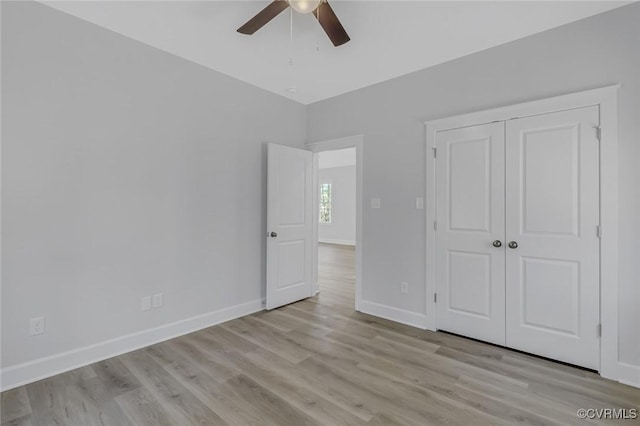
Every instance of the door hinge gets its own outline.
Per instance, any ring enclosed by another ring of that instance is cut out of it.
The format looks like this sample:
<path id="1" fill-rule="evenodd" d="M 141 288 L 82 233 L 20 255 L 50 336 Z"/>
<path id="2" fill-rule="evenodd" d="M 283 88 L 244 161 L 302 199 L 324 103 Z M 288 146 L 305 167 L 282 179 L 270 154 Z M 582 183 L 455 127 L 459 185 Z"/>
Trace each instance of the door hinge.
<path id="1" fill-rule="evenodd" d="M 437 230 L 437 222 L 438 221 L 434 220 L 433 225 L 433 229 L 436 230 Z"/>
<path id="2" fill-rule="evenodd" d="M 436 147 L 432 147 L 433 155 L 434 158 L 437 158 L 437 149 Z"/>
<path id="3" fill-rule="evenodd" d="M 602 128 L 598 126 L 599 127 L 595 127 L 596 135 L 596 136 L 599 141 L 601 140 Z"/>
<path id="4" fill-rule="evenodd" d="M 434 293 L 434 303 L 437 303 L 437 293 Z"/>
<path id="5" fill-rule="evenodd" d="M 600 324 L 598 324 L 596 328 L 597 337 L 601 337 L 602 333 L 602 325 Z"/>
<path id="6" fill-rule="evenodd" d="M 602 230 L 601 225 L 598 225 L 596 230 L 597 236 L 600 240 L 602 236 Z"/>

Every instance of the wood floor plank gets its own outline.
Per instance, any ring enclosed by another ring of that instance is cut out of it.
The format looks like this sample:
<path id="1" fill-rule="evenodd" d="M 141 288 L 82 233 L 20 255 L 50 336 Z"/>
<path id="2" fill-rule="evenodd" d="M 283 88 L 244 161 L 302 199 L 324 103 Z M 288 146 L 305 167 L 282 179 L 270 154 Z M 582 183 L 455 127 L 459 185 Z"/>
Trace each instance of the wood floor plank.
<path id="1" fill-rule="evenodd" d="M 31 405 L 27 391 L 23 386 L 19 388 L 14 389 L 4 392 L 2 392 L 0 416 L 2 423 L 8 422 L 31 414 Z"/>
<path id="2" fill-rule="evenodd" d="M 288 332 L 293 330 L 299 326 L 299 321 L 294 317 L 285 314 L 277 310 L 273 310 L 271 311 L 266 311 L 253 315 L 252 318 L 256 320 L 264 323 L 276 329 L 281 332 Z"/>
<path id="3" fill-rule="evenodd" d="M 33 425 L 30 414 L 25 416 L 6 421 L 7 422 L 3 421 L 1 423 L 2 426 L 33 426 Z M 1 416 L 0 420 L 2 420 Z"/>
<path id="4" fill-rule="evenodd" d="M 120 395 L 115 398 L 116 401 L 133 424 L 137 426 L 174 426 L 174 421 L 164 409 L 161 403 L 155 399 L 145 388 L 139 388 Z"/>
<path id="5" fill-rule="evenodd" d="M 272 311 L 264 311 L 1 393 L 2 425 L 31 426 L 101 426 L 280 425 L 375 426 L 460 425 L 580 425 L 639 424 L 640 420 L 628 421 L 578 419 L 575 412 L 580 408 L 640 408 L 640 389 L 616 383 L 585 370 L 451 334 L 422 330 L 354 311 L 355 280 L 353 247 L 319 244 L 319 295 Z"/>
<path id="6" fill-rule="evenodd" d="M 634 400 L 626 400 L 626 397 L 613 395 L 608 392 L 600 392 L 587 384 L 586 378 L 578 375 L 563 375 L 558 372 L 548 372 L 544 374 L 538 369 L 516 366 L 490 359 L 482 359 L 448 348 L 441 347 L 436 354 L 458 360 L 465 364 L 472 365 L 499 374 L 528 382 L 531 389 L 545 389 L 546 393 L 565 394 L 571 394 L 572 398 L 579 397 L 590 406 L 608 404 L 612 408 L 629 408 L 629 404 L 633 404 Z M 640 399 L 635 399 L 637 403 Z"/>
<path id="7" fill-rule="evenodd" d="M 379 413 L 373 418 L 371 420 L 368 424 L 372 426 L 422 426 L 423 423 L 419 423 L 403 417 L 397 414 Z"/>
<path id="8" fill-rule="evenodd" d="M 94 364 L 94 369 L 96 376 L 96 380 L 104 386 L 107 393 L 110 397 L 114 397 L 122 393 L 132 390 L 141 386 L 140 383 L 122 363 L 119 358 L 111 358 Z"/>
<path id="9" fill-rule="evenodd" d="M 304 320 L 308 323 L 319 324 L 323 320 L 327 319 L 329 317 L 316 312 L 310 312 L 304 309 L 301 309 L 298 307 L 299 303 L 287 305 L 276 310 L 280 312 L 298 320 Z"/>
<path id="10" fill-rule="evenodd" d="M 482 416 L 480 414 L 471 412 L 459 404 L 455 404 L 446 397 L 397 381 L 390 381 L 381 376 L 360 370 L 356 371 L 341 370 L 313 357 L 301 362 L 300 366 L 316 377 L 331 383 L 338 383 L 342 387 L 350 387 L 353 394 L 358 394 L 367 406 L 374 407 L 376 412 L 397 413 L 416 421 L 428 424 L 469 424 Z M 357 383 L 361 380 L 366 380 L 367 389 L 359 388 Z M 394 395 L 393 401 L 388 399 L 389 394 Z M 499 420 L 495 419 L 495 424 L 502 424 Z"/>
<path id="11" fill-rule="evenodd" d="M 37 417 L 50 410 L 63 410 L 65 403 L 61 390 L 66 386 L 66 382 L 59 377 L 61 376 L 55 376 L 27 385 L 26 389 L 34 417 Z"/>
<path id="12" fill-rule="evenodd" d="M 210 343 L 211 336 L 206 335 L 199 335 L 198 337 L 194 336 L 190 339 L 177 339 L 166 343 L 192 362 L 207 370 L 210 375 L 217 381 L 222 383 L 242 373 L 240 371 L 236 371 L 221 363 L 218 354 L 228 352 L 236 354 L 232 351 L 232 347 L 227 347 L 222 349 Z"/>
<path id="13" fill-rule="evenodd" d="M 244 317 L 222 325 L 223 329 L 233 332 L 259 346 L 271 351 L 292 362 L 297 363 L 311 356 L 311 353 L 302 348 L 299 343 L 269 326 L 250 317 Z"/>
<path id="14" fill-rule="evenodd" d="M 197 333 L 192 336 L 195 340 L 201 338 L 206 341 L 208 347 L 210 347 L 224 351 L 238 352 L 243 353 L 252 351 L 258 348 L 259 346 L 244 338 L 239 337 L 236 333 L 231 332 L 221 326 L 207 328 L 203 333 Z"/>
<path id="15" fill-rule="evenodd" d="M 321 396 L 314 390 L 312 384 L 307 385 L 291 373 L 298 369 L 297 365 L 262 348 L 256 347 L 255 351 L 244 354 L 218 350 L 211 352 L 211 347 L 195 342 L 194 347 L 195 352 L 191 354 L 193 362 L 202 367 L 198 360 L 204 358 L 215 357 L 216 361 L 230 370 L 245 375 L 287 401 L 293 406 L 302 411 L 309 414 L 322 425 L 359 425 L 363 423 L 360 419 Z M 256 363 L 251 361 L 249 356 L 255 356 L 261 361 Z M 235 336 L 236 339 L 242 339 L 242 337 Z"/>
<path id="16" fill-rule="evenodd" d="M 300 344 L 311 352 L 325 360 L 348 367 L 355 368 L 359 363 L 376 357 L 374 354 L 364 351 L 356 347 L 333 340 L 327 339 L 318 339 L 312 334 L 304 333 L 298 330 L 289 333 L 290 337 L 296 339 Z"/>
<path id="17" fill-rule="evenodd" d="M 209 373 L 203 365 L 193 362 L 185 362 L 181 360 L 177 360 L 172 363 L 165 366 L 164 368 L 204 404 L 211 409 L 224 420 L 227 424 L 236 426 L 251 425 L 257 425 L 264 421 L 264 416 L 252 410 L 246 410 L 242 404 L 234 398 L 226 382 L 232 379 L 231 377 L 223 382 L 218 381 L 218 378 L 207 373 Z"/>
<path id="18" fill-rule="evenodd" d="M 304 366 L 298 366 L 292 363 L 284 364 L 273 356 L 266 350 L 245 354 L 251 361 L 262 368 L 271 368 L 271 369 L 289 380 L 300 383 L 308 389 L 312 389 L 320 395 L 340 407 L 363 420 L 368 422 L 376 413 L 376 409 L 375 404 L 366 404 L 366 394 L 367 390 L 346 381 L 343 378 L 332 375 L 328 375 L 320 377 L 307 370 Z"/>
<path id="19" fill-rule="evenodd" d="M 461 377 L 455 385 L 457 387 L 462 387 L 474 392 L 499 401 L 503 401 L 509 404 L 522 408 L 530 413 L 539 415 L 546 418 L 551 421 L 553 420 L 565 425 L 581 425 L 594 424 L 590 419 L 579 419 L 576 414 L 578 407 L 570 407 L 552 400 L 546 401 L 533 397 L 531 392 L 526 388 L 513 387 L 508 384 L 496 383 L 490 383 L 467 377 Z"/>
<path id="20" fill-rule="evenodd" d="M 254 411 L 261 416 L 259 424 L 278 426 L 319 425 L 321 424 L 315 421 L 308 415 L 294 407 L 286 401 L 243 374 L 230 380 L 225 384 L 229 395 L 242 404 L 245 409 Z"/>
<path id="21" fill-rule="evenodd" d="M 19 418 L 25 417 L 30 414 L 32 411 L 28 395 L 24 387 L 20 387 L 1 393 L 1 404 L 2 410 L 0 410 L 0 421 L 3 423 L 15 420 Z"/>
<path id="22" fill-rule="evenodd" d="M 129 426 L 130 423 L 118 404 L 112 399 L 106 397 L 107 391 L 102 382 L 94 378 L 87 381 L 82 381 L 67 385 L 61 391 L 65 402 L 64 411 L 64 424 L 70 426 Z"/>
<path id="23" fill-rule="evenodd" d="M 287 380 L 276 372 L 269 368 L 261 368 L 257 366 L 244 356 L 240 355 L 234 361 L 238 367 L 250 378 L 264 387 L 269 389 L 284 400 L 288 401 L 289 403 L 300 411 L 308 414 L 320 424 L 329 426 L 332 425 L 338 426 L 343 425 L 361 425 L 365 424 L 362 420 L 323 397 L 313 390 L 309 386 L 305 386 L 298 381 Z"/>
<path id="24" fill-rule="evenodd" d="M 141 349 L 121 356 L 123 363 L 138 379 L 155 399 L 159 401 L 167 414 L 174 420 L 174 424 L 210 424 L 223 425 L 227 424 L 218 415 L 200 401 L 156 362 Z"/>

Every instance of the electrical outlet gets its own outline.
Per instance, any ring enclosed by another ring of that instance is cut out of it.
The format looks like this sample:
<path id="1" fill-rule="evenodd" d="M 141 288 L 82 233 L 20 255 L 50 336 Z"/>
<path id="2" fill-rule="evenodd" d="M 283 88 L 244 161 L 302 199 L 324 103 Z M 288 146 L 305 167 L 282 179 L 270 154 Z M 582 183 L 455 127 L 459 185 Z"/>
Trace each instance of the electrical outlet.
<path id="1" fill-rule="evenodd" d="M 371 198 L 370 203 L 370 207 L 373 209 L 380 209 L 381 207 L 381 199 L 379 198 Z"/>
<path id="2" fill-rule="evenodd" d="M 37 335 L 44 334 L 45 330 L 45 318 L 43 317 L 38 317 L 36 318 L 32 318 L 30 321 L 30 335 Z"/>
<path id="3" fill-rule="evenodd" d="M 408 292 L 408 283 L 406 282 L 401 282 L 400 285 L 400 292 L 403 294 L 407 294 Z"/>
<path id="4" fill-rule="evenodd" d="M 163 303 L 163 293 L 157 293 L 159 294 L 154 294 L 152 300 L 152 307 L 154 308 L 158 308 L 162 307 Z"/>
<path id="5" fill-rule="evenodd" d="M 151 298 L 150 296 L 146 296 L 141 299 L 141 310 L 143 311 L 147 311 L 151 309 Z"/>

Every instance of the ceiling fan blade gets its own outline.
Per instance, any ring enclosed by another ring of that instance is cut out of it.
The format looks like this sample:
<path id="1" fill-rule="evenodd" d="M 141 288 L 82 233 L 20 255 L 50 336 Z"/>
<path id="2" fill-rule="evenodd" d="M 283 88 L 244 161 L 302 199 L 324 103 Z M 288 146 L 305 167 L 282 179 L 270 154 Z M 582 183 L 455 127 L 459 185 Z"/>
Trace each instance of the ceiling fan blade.
<path id="1" fill-rule="evenodd" d="M 325 0 L 323 0 L 317 8 L 313 12 L 313 13 L 332 42 L 337 47 L 351 40 L 331 7 Z"/>
<path id="2" fill-rule="evenodd" d="M 249 35 L 253 34 L 283 11 L 289 7 L 289 4 L 287 0 L 275 0 L 267 6 L 237 30 L 240 33 Z"/>

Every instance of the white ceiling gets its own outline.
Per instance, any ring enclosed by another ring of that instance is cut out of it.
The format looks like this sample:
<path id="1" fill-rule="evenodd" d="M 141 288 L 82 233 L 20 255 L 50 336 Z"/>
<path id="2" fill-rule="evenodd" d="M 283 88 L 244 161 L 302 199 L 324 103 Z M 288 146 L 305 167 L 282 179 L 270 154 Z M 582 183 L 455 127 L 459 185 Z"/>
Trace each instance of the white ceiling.
<path id="1" fill-rule="evenodd" d="M 240 35 L 235 30 L 270 2 L 264 1 L 42 1 L 50 6 L 127 36 L 262 88 L 306 104 L 341 94 L 590 16 L 629 3 L 613 1 L 469 1 L 331 1 L 332 6 L 352 39 L 349 43 L 337 48 L 333 47 L 312 16 L 293 13 L 293 66 L 288 65 L 291 52 L 289 8 L 252 36 Z M 296 87 L 296 93 L 287 92 L 288 87 Z"/>
<path id="2" fill-rule="evenodd" d="M 348 148 L 339 150 L 325 151 L 319 153 L 318 169 L 324 169 L 338 167 L 352 166 L 356 165 L 356 148 Z"/>

